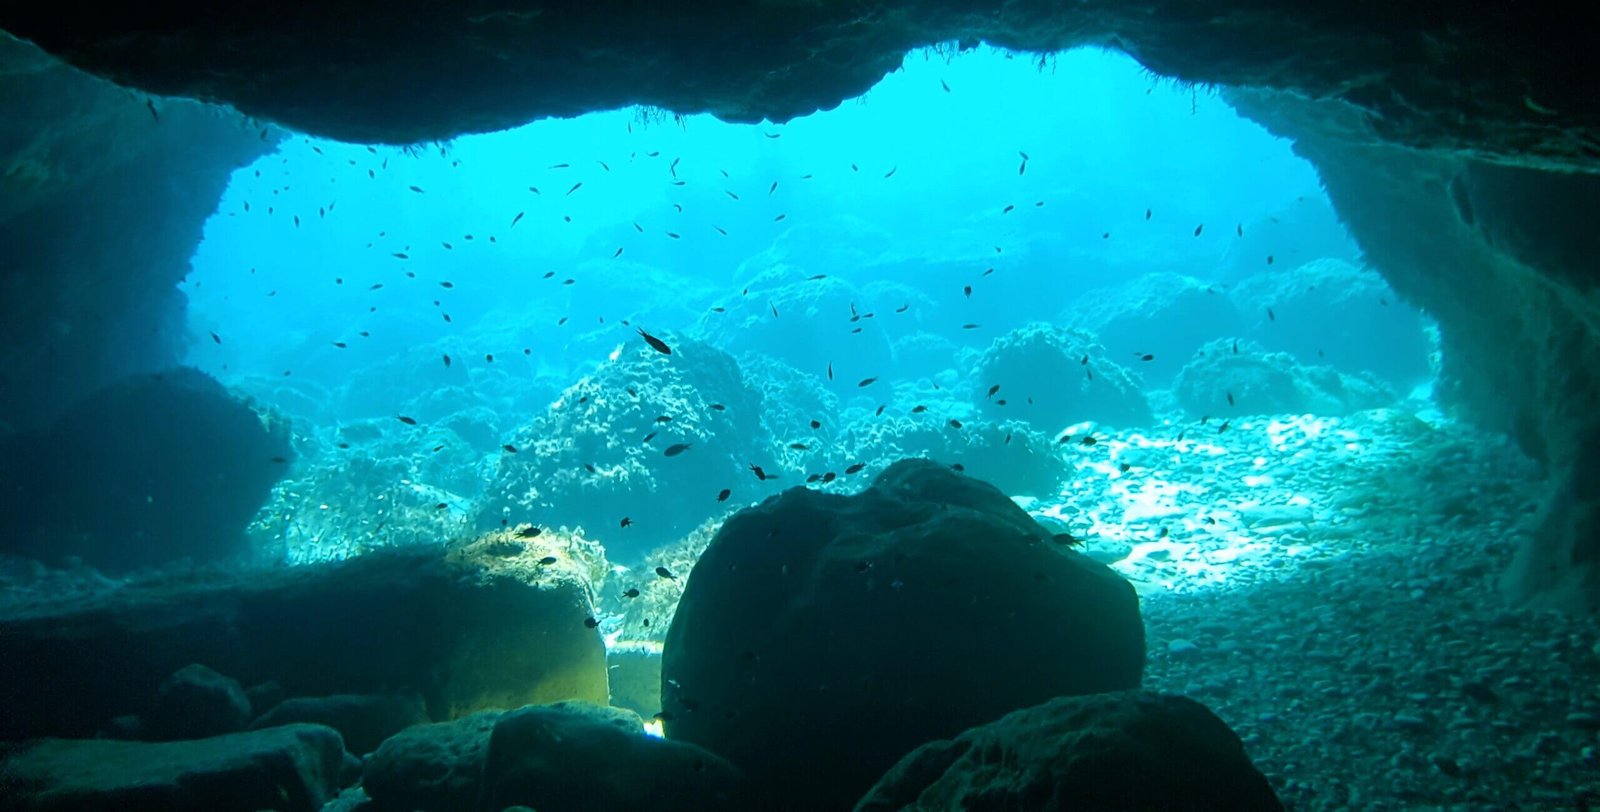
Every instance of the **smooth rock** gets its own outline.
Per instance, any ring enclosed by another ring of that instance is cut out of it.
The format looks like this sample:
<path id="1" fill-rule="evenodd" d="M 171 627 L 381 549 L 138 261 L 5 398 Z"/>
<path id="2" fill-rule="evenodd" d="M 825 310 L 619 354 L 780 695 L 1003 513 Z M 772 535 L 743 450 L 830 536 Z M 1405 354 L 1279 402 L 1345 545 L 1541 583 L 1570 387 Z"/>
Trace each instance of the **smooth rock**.
<path id="1" fill-rule="evenodd" d="M 200 664 L 191 664 L 175 672 L 159 686 L 154 707 L 142 717 L 142 730 L 146 737 L 160 741 L 203 738 L 240 731 L 248 725 L 251 709 L 250 702 L 239 682 Z"/>
<path id="2" fill-rule="evenodd" d="M 412 692 L 399 694 L 359 695 L 345 694 L 322 697 L 298 697 L 285 700 L 254 721 L 251 726 L 256 729 L 294 723 L 310 723 L 326 725 L 340 731 L 349 752 L 360 755 L 372 752 L 386 739 L 405 728 L 430 721 L 420 695 Z"/>

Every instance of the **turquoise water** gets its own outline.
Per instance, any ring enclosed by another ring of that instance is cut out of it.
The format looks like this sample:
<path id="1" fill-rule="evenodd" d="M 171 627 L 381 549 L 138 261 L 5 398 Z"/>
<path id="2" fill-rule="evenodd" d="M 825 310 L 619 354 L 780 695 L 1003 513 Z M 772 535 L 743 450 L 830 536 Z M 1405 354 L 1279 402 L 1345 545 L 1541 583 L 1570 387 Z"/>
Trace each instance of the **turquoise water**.
<path id="1" fill-rule="evenodd" d="M 343 144 L 285 136 L 277 151 L 234 174 L 182 286 L 189 300 L 190 362 L 292 418 L 298 459 L 254 531 L 269 557 L 340 558 L 354 550 L 444 536 L 452 538 L 503 524 L 582 527 L 622 560 L 677 539 L 720 512 L 808 478 L 819 487 L 854 489 L 842 471 L 861 462 L 869 474 L 895 456 L 924 455 L 959 464 L 964 452 L 1007 451 L 1020 432 L 1047 458 L 1056 439 L 1084 419 L 1109 431 L 1180 419 L 1228 387 L 1195 383 L 1210 373 L 1191 372 L 1184 398 L 1172 393 L 1207 341 L 1242 341 L 1275 379 L 1252 385 L 1291 393 L 1257 400 L 1256 412 L 1381 406 L 1387 395 L 1295 399 L 1314 366 L 1335 377 L 1362 374 L 1403 333 L 1413 352 L 1384 371 L 1386 392 L 1406 393 L 1428 374 L 1422 323 L 1360 265 L 1312 170 L 1286 143 L 1234 114 L 1222 96 L 1150 77 L 1127 56 L 1084 50 L 1038 60 L 983 48 L 909 55 L 867 96 L 782 125 L 734 125 L 636 108 L 412 147 Z M 582 400 L 585 382 L 649 357 L 640 329 L 669 342 L 697 342 L 679 384 L 706 395 L 697 358 L 723 354 L 759 396 L 744 415 L 674 400 L 678 422 L 643 425 L 673 414 L 627 414 Z M 1026 413 L 1055 396 L 1057 377 L 1043 355 L 1082 356 L 1087 406 Z M 1084 331 L 1008 361 L 994 357 L 1031 323 Z M 1311 263 L 1325 293 L 1298 303 L 1283 272 Z M 972 424 L 959 449 L 917 433 L 927 425 Z M 689 487 L 734 495 L 687 509 L 671 495 Z M 1030 473 L 1031 482 L 1003 488 L 1049 497 L 1050 470 Z M 1347 314 L 1328 311 L 1357 282 L 1367 303 Z M 661 451 L 681 441 L 695 463 L 676 467 Z M 1111 380 L 1119 407 L 1095 411 Z M 1066 477 L 1064 460 L 1029 460 Z M 984 394 L 1004 372 L 1006 395 Z M 1342 335 L 1322 338 L 1328 323 L 1343 322 Z"/>

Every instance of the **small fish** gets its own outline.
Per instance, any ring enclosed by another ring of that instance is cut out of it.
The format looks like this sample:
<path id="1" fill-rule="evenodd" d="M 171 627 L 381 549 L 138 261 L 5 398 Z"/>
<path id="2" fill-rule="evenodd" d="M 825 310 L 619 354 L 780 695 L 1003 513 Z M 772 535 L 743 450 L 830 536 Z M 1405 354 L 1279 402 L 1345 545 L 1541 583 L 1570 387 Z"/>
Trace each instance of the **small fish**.
<path id="1" fill-rule="evenodd" d="M 638 333 L 647 343 L 651 348 L 662 354 L 671 355 L 673 350 L 663 341 L 647 333 L 641 328 L 636 328 Z"/>
<path id="2" fill-rule="evenodd" d="M 1236 355 L 1239 354 L 1238 340 L 1234 340 L 1232 346 L 1232 353 Z"/>
<path id="3" fill-rule="evenodd" d="M 712 225 L 712 228 L 722 235 L 727 237 L 727 231 L 716 225 Z"/>
<path id="4" fill-rule="evenodd" d="M 858 382 L 858 388 L 864 388 L 878 381 L 878 377 L 874 376 L 863 379 Z"/>
<path id="5" fill-rule="evenodd" d="M 820 480 L 821 476 L 822 475 L 814 473 L 806 476 L 805 482 L 809 484 L 814 483 Z"/>
<path id="6" fill-rule="evenodd" d="M 531 525 L 516 532 L 516 535 L 521 538 L 534 538 L 538 536 L 542 533 L 542 528 L 535 525 Z"/>
<path id="7" fill-rule="evenodd" d="M 809 451 L 809 446 L 803 443 L 796 442 L 788 445 L 788 448 L 794 450 Z"/>
<path id="8" fill-rule="evenodd" d="M 450 289 L 454 287 L 453 283 L 448 281 L 442 281 L 438 284 L 443 288 Z"/>
<path id="9" fill-rule="evenodd" d="M 982 326 L 979 324 L 973 323 L 963 324 L 962 329 L 967 330 L 977 329 Z"/>
<path id="10" fill-rule="evenodd" d="M 833 364 L 830 362 L 827 369 L 827 377 L 830 381 L 834 379 Z"/>
<path id="11" fill-rule="evenodd" d="M 411 417 L 402 415 L 397 417 L 399 421 L 407 425 L 415 426 L 418 425 L 418 421 Z"/>
<path id="12" fill-rule="evenodd" d="M 222 339 L 220 337 L 215 331 L 209 333 L 216 344 L 220 345 L 222 343 Z"/>
<path id="13" fill-rule="evenodd" d="M 513 219 L 510 224 L 510 227 L 515 227 L 520 220 L 524 218 L 525 212 L 519 212 Z"/>
<path id="14" fill-rule="evenodd" d="M 1145 215 L 1145 220 L 1147 221 L 1151 219 L 1152 215 L 1152 209 L 1147 208 Z"/>
<path id="15" fill-rule="evenodd" d="M 992 399 L 993 397 L 1001 388 L 999 384 L 995 384 L 988 388 L 987 397 Z"/>
<path id="16" fill-rule="evenodd" d="M 827 274 L 816 274 L 807 278 L 807 281 L 817 281 L 826 278 Z M 852 310 L 855 308 L 852 302 Z"/>
<path id="17" fill-rule="evenodd" d="M 679 455 L 688 450 L 692 447 L 692 443 L 677 443 L 666 448 L 663 453 L 668 457 L 674 457 Z"/>
<path id="18" fill-rule="evenodd" d="M 865 463 L 860 463 L 858 462 L 847 467 L 844 472 L 847 475 L 852 475 L 859 472 L 865 468 Z"/>
<path id="19" fill-rule="evenodd" d="M 676 233 L 670 232 L 665 232 L 666 236 L 672 239 L 679 239 L 680 235 Z"/>
<path id="20" fill-rule="evenodd" d="M 951 89 L 947 83 L 942 79 L 940 81 L 941 86 L 945 92 L 950 93 Z"/>
<path id="21" fill-rule="evenodd" d="M 882 404 L 875 410 L 875 416 L 881 416 L 886 408 L 886 404 Z"/>
<path id="22" fill-rule="evenodd" d="M 676 177 L 675 169 L 678 164 L 681 160 L 681 156 L 680 158 L 674 158 L 674 159 L 669 166 L 669 171 L 673 177 Z"/>
<path id="23" fill-rule="evenodd" d="M 897 167 L 893 167 L 883 177 L 886 179 L 891 177 L 897 172 Z"/>
<path id="24" fill-rule="evenodd" d="M 1141 361 L 1148 362 L 1153 361 L 1155 355 L 1148 353 L 1144 353 L 1139 356 Z"/>
<path id="25" fill-rule="evenodd" d="M 1235 399 L 1231 392 L 1227 392 L 1226 395 L 1227 400 L 1230 406 L 1235 406 Z"/>
<path id="26" fill-rule="evenodd" d="M 773 194 L 778 186 L 778 182 L 774 181 L 769 188 L 769 195 Z"/>
<path id="27" fill-rule="evenodd" d="M 1223 423 L 1219 425 L 1218 434 L 1225 432 L 1229 427 L 1231 423 L 1231 418 L 1223 421 Z"/>
<path id="28" fill-rule="evenodd" d="M 542 192 L 535 186 L 529 186 L 528 189 L 530 192 L 538 195 L 542 195 Z"/>
<path id="29" fill-rule="evenodd" d="M 724 502 L 731 496 L 731 489 L 725 488 L 718 493 L 715 501 Z"/>
<path id="30" fill-rule="evenodd" d="M 415 193 L 421 194 L 424 193 L 424 190 L 418 186 L 414 185 L 407 187 Z"/>
<path id="31" fill-rule="evenodd" d="M 158 111 L 152 98 L 147 98 L 146 102 L 146 106 L 155 121 L 159 122 L 160 119 Z"/>
<path id="32" fill-rule="evenodd" d="M 1080 441 L 1082 445 L 1087 446 L 1094 446 L 1097 442 L 1096 438 L 1092 436 L 1085 436 Z"/>
<path id="33" fill-rule="evenodd" d="M 835 480 L 838 476 L 833 472 L 827 472 L 822 475 L 820 482 L 823 484 L 828 484 Z"/>
<path id="34" fill-rule="evenodd" d="M 1237 236 L 1242 237 L 1242 223 L 1236 226 L 1236 232 Z"/>
<path id="35" fill-rule="evenodd" d="M 1016 206 L 1007 204 L 1002 210 L 1002 214 L 1008 214 L 1014 210 Z"/>
<path id="36" fill-rule="evenodd" d="M 447 504 L 449 503 L 441 502 L 435 505 L 436 510 L 443 510 L 448 509 L 449 505 Z"/>
<path id="37" fill-rule="evenodd" d="M 739 196 L 733 192 L 725 189 L 725 193 L 734 200 L 739 200 Z"/>
<path id="38" fill-rule="evenodd" d="M 1266 311 L 1270 321 L 1275 321 L 1275 315 L 1272 309 L 1269 306 Z"/>
<path id="39" fill-rule="evenodd" d="M 1201 235 L 1203 228 L 1203 224 L 1199 224 L 1196 228 L 1193 233 L 1194 236 L 1197 237 Z"/>
<path id="40" fill-rule="evenodd" d="M 1119 464 L 1119 471 L 1123 473 L 1127 473 L 1131 468 L 1131 464 L 1125 462 Z"/>
<path id="41" fill-rule="evenodd" d="M 658 432 L 656 431 L 651 431 L 641 439 L 641 444 L 650 442 L 652 440 L 657 436 Z"/>
<path id="42" fill-rule="evenodd" d="M 964 297 L 970 299 L 972 292 L 972 287 L 969 285 L 963 287 Z"/>
<path id="43" fill-rule="evenodd" d="M 773 222 L 778 222 L 786 219 L 786 214 L 778 214 L 773 220 Z"/>
<path id="44" fill-rule="evenodd" d="M 518 453 L 518 449 L 512 444 L 507 443 L 502 445 L 503 450 L 507 452 L 513 454 Z"/>
<path id="45" fill-rule="evenodd" d="M 920 404 L 916 406 L 910 411 L 914 414 L 919 413 L 926 412 L 928 407 Z"/>
<path id="46" fill-rule="evenodd" d="M 814 419 L 810 421 L 810 427 L 815 430 L 816 429 L 820 429 L 821 425 L 820 421 Z"/>
<path id="47" fill-rule="evenodd" d="M 348 345 L 344 342 L 336 342 L 332 342 L 334 347 L 342 349 L 347 348 Z"/>
<path id="48" fill-rule="evenodd" d="M 596 161 L 605 171 L 609 172 L 610 170 L 609 166 L 603 161 Z"/>
<path id="49" fill-rule="evenodd" d="M 636 588 L 631 588 L 623 593 L 623 597 L 628 598 L 636 598 L 640 596 L 640 590 Z"/>
<path id="50" fill-rule="evenodd" d="M 594 616 L 587 616 L 584 621 L 585 628 L 593 629 L 598 627 L 599 622 Z"/>
<path id="51" fill-rule="evenodd" d="M 661 415 L 654 419 L 656 423 L 667 423 L 672 421 L 674 419 L 668 415 Z"/>
<path id="52" fill-rule="evenodd" d="M 749 468 L 756 477 L 761 481 L 766 481 L 769 477 L 760 466 L 750 463 Z"/>
<path id="53" fill-rule="evenodd" d="M 901 313 L 906 312 L 909 308 L 909 304 L 906 304 L 896 309 L 895 313 Z"/>
<path id="54" fill-rule="evenodd" d="M 963 464 L 959 463 L 955 463 L 948 466 L 952 469 L 958 472 L 964 472 L 965 468 Z"/>
<path id="55" fill-rule="evenodd" d="M 553 164 L 546 168 L 550 169 L 565 168 L 570 168 L 570 163 L 556 163 L 558 164 Z"/>
<path id="56" fill-rule="evenodd" d="M 408 254 L 403 252 L 395 252 L 391 255 L 396 258 L 404 260 L 409 259 Z"/>
<path id="57" fill-rule="evenodd" d="M 633 524 L 631 518 L 627 517 L 623 517 L 619 523 L 620 528 L 627 528 Z"/>
<path id="58" fill-rule="evenodd" d="M 664 566 L 658 566 L 655 570 L 655 572 L 660 578 L 672 580 L 676 581 L 677 579 L 675 575 L 670 570 Z"/>
<path id="59" fill-rule="evenodd" d="M 718 403 L 714 403 L 709 406 L 712 410 L 719 411 L 725 411 L 726 409 L 725 405 Z"/>
<path id="60" fill-rule="evenodd" d="M 957 429 L 961 429 L 964 425 L 958 420 L 953 418 L 948 420 L 948 425 L 952 428 Z"/>
<path id="61" fill-rule="evenodd" d="M 778 316 L 778 311 L 774 304 L 769 302 L 769 306 L 771 309 L 772 317 L 777 318 Z"/>
<path id="62" fill-rule="evenodd" d="M 585 463 L 583 467 L 591 474 L 597 474 L 597 470 L 595 466 L 591 463 Z"/>
<path id="63" fill-rule="evenodd" d="M 573 185 L 568 191 L 565 195 L 569 196 L 576 191 L 583 185 L 581 181 Z"/>

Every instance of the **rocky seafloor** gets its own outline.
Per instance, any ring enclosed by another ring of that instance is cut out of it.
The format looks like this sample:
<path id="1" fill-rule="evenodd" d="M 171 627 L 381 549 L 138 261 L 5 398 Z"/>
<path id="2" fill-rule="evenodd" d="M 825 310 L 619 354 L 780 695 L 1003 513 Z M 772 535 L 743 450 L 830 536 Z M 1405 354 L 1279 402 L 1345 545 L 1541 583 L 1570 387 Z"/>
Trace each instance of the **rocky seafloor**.
<path id="1" fill-rule="evenodd" d="M 1376 411 L 1341 419 L 1255 418 L 1237 421 L 1222 435 L 1211 425 L 1186 427 L 1187 453 L 1175 454 L 1171 434 L 1149 451 L 1137 436 L 1127 447 L 1112 441 L 1110 460 L 1141 458 L 1144 463 L 1115 478 L 1102 460 L 1082 463 L 1066 508 L 1121 503 L 1131 555 L 1115 566 L 1139 585 L 1150 654 L 1143 683 L 1148 690 L 1181 693 L 1205 703 L 1241 736 L 1250 755 L 1289 809 L 1450 810 L 1575 809 L 1600 802 L 1600 634 L 1589 618 L 1507 606 L 1496 585 L 1518 539 L 1531 530 L 1539 481 L 1532 465 L 1508 444 L 1453 422 L 1421 420 L 1403 411 Z"/>

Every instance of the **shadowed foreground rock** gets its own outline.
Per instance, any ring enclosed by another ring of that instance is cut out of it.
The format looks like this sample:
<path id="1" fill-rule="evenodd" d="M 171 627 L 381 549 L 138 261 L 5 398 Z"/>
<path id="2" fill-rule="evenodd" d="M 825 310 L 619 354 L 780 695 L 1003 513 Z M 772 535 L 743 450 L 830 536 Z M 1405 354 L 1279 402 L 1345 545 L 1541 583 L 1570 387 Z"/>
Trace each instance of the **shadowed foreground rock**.
<path id="1" fill-rule="evenodd" d="M 314 812 L 337 793 L 344 749 L 337 731 L 317 725 L 295 725 L 204 739 L 162 743 L 50 739 L 0 747 L 0 808 L 63 812 L 70 810 L 118 810 L 122 812 L 171 812 L 269 809 L 284 812 Z"/>
<path id="2" fill-rule="evenodd" d="M 531 563 L 554 551 L 530 544 L 520 557 L 496 557 L 490 538 L 452 553 L 419 549 L 371 555 L 341 563 L 174 583 L 132 586 L 87 605 L 38 610 L 0 625 L 0 696 L 7 697 L 6 713 L 0 713 L 0 739 L 93 735 L 117 715 L 147 713 L 159 683 L 178 668 L 197 661 L 249 685 L 275 680 L 290 697 L 414 689 L 422 695 L 431 719 L 451 719 L 483 709 L 573 698 L 604 702 L 607 696 L 605 653 L 598 632 L 583 623 L 592 611 L 586 585 L 574 566 L 565 560 L 544 568 Z"/>
<path id="3" fill-rule="evenodd" d="M 1144 664 L 1144 639 L 1136 595 L 1130 585 L 1102 565 L 1058 548 L 1044 529 L 994 487 L 927 460 L 904 460 L 889 467 L 860 495 L 844 496 L 796 488 L 729 518 L 690 575 L 665 644 L 662 687 L 668 737 L 697 744 L 732 760 L 763 794 L 770 808 L 821 811 L 849 808 L 891 764 L 913 748 L 1054 697 L 1137 688 Z"/>
<path id="4" fill-rule="evenodd" d="M 744 800 L 742 776 L 724 760 L 693 745 L 645 736 L 640 718 L 632 712 L 584 702 L 562 702 L 480 714 L 452 722 L 410 728 L 385 742 L 368 762 L 364 778 L 365 789 L 379 812 L 452 812 L 477 809 L 493 812 L 520 805 L 546 812 L 714 812 L 752 809 Z"/>
<path id="5" fill-rule="evenodd" d="M 948 810 L 1026 810 L 1032 812 L 1120 812 L 1126 810 L 1269 812 L 1283 808 L 1263 775 L 1249 761 L 1237 736 L 1207 708 L 1184 697 L 1128 692 L 1059 699 L 1018 711 L 953 738 L 923 745 L 896 764 L 856 807 L 856 812 L 944 812 Z"/>

